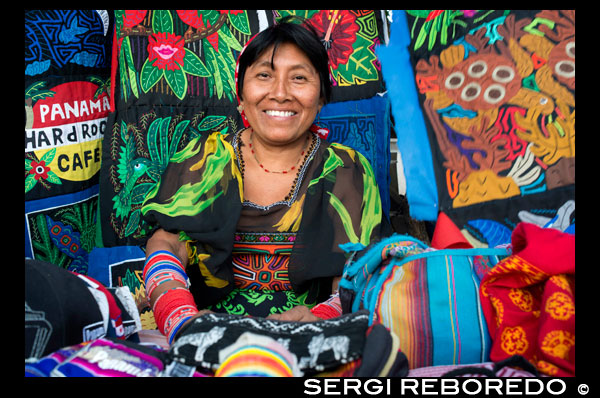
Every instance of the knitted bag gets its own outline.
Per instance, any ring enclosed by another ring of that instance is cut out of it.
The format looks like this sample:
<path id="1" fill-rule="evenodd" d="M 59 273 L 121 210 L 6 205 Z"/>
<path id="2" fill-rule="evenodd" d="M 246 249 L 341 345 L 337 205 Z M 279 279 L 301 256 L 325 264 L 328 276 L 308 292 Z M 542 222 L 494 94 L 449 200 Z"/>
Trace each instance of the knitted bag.
<path id="1" fill-rule="evenodd" d="M 575 376 L 575 236 L 552 229 L 541 228 L 533 224 L 519 223 L 512 233 L 512 254 L 487 273 L 481 282 L 480 297 L 489 332 L 493 342 L 489 358 L 496 363 L 515 355 L 520 355 L 534 364 L 540 372 L 556 377 L 568 377 Z"/>
<path id="2" fill-rule="evenodd" d="M 381 323 L 400 339 L 400 350 L 406 355 L 411 369 L 429 366 L 484 362 L 489 359 L 490 339 L 479 298 L 479 283 L 484 274 L 499 261 L 511 253 L 505 248 L 448 249 L 434 250 L 411 236 L 395 234 L 366 248 L 353 251 L 345 266 L 343 277 L 339 285 L 340 296 L 344 313 L 353 312 L 363 308 L 369 310 L 369 325 Z"/>
<path id="3" fill-rule="evenodd" d="M 365 344 L 368 320 L 368 311 L 361 311 L 331 319 L 314 322 L 297 322 L 273 320 L 264 318 L 215 313 L 210 313 L 194 319 L 183 327 L 175 338 L 169 350 L 169 355 L 171 359 L 191 368 L 197 368 L 204 372 L 218 370 L 224 360 L 234 347 L 240 346 L 240 339 L 244 340 L 246 346 L 260 343 L 263 337 L 267 337 L 277 342 L 296 357 L 298 370 L 303 374 L 312 374 L 337 367 L 360 358 Z M 249 339 L 243 338 L 246 333 L 251 334 Z M 252 335 L 259 339 L 253 342 Z"/>

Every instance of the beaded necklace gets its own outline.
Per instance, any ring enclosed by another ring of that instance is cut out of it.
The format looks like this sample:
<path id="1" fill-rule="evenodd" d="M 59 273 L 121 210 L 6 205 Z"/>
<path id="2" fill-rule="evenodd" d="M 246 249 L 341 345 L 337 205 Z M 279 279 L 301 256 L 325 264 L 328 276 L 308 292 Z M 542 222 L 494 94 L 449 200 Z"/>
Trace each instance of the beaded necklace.
<path id="1" fill-rule="evenodd" d="M 305 154 L 303 159 L 300 165 L 297 169 L 297 173 L 290 190 L 284 199 L 285 202 L 289 201 L 293 196 L 296 186 L 298 182 L 300 170 L 302 170 L 310 155 L 313 151 L 315 147 L 317 142 L 317 138 L 315 133 L 309 133 L 311 139 L 311 143 L 308 149 Z M 240 163 L 241 173 L 243 177 L 245 173 L 245 164 L 242 154 L 241 147 L 237 152 Z M 241 135 L 240 137 L 240 143 L 241 141 Z M 251 139 L 249 145 L 251 145 Z M 260 162 L 256 161 L 260 164 Z"/>
<path id="2" fill-rule="evenodd" d="M 302 165 L 306 160 L 306 159 L 311 152 L 315 142 L 313 134 L 309 132 L 309 135 L 313 138 L 309 148 L 302 151 L 298 159 L 291 168 L 285 170 L 277 171 L 267 169 L 261 162 L 258 158 L 256 152 L 254 151 L 252 138 L 253 136 L 253 129 L 250 133 L 249 144 L 249 148 L 255 160 L 262 170 L 268 173 L 287 174 L 295 170 L 297 165 Z M 307 141 L 309 138 L 307 135 Z"/>

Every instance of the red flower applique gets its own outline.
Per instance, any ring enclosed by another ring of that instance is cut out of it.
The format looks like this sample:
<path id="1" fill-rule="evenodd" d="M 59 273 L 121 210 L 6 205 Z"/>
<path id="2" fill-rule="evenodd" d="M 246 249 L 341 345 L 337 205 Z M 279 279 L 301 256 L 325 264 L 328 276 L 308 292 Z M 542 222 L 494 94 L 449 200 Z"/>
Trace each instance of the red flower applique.
<path id="1" fill-rule="evenodd" d="M 314 15 L 308 22 L 313 26 L 319 35 L 327 50 L 332 69 L 337 69 L 338 65 L 347 63 L 350 56 L 354 52 L 353 45 L 356 39 L 356 32 L 360 29 L 356 21 L 356 16 L 347 10 L 324 10 Z"/>
<path id="2" fill-rule="evenodd" d="M 169 33 L 161 32 L 149 36 L 149 42 L 148 46 L 149 60 L 155 68 L 156 67 L 162 70 L 179 70 L 183 63 L 185 53 L 183 37 Z"/>
<path id="3" fill-rule="evenodd" d="M 43 160 L 38 163 L 39 162 L 32 161 L 31 164 L 32 168 L 28 173 L 34 175 L 35 180 L 39 180 L 40 178 L 45 179 L 49 178 L 48 177 L 48 171 L 50 171 L 50 168 L 45 165 L 45 161 Z"/>

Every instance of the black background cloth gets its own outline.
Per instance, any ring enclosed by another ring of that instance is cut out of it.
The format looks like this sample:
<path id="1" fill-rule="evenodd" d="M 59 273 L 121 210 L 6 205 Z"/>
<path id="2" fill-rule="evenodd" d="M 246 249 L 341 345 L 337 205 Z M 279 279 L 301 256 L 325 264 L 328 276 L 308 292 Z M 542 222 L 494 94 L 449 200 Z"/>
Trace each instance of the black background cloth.
<path id="1" fill-rule="evenodd" d="M 107 311 L 109 319 L 107 328 L 104 324 L 103 316 L 90 285 L 74 273 L 50 263 L 37 260 L 25 259 L 25 358 L 40 358 L 62 348 L 103 337 L 129 338 L 133 341 L 137 340 L 135 321 L 125 308 L 118 297 L 109 289 L 104 290 L 96 289 L 98 295 L 107 295 L 107 300 L 114 300 L 117 307 Z M 111 319 L 120 317 L 124 331 L 117 333 Z"/>
<path id="2" fill-rule="evenodd" d="M 98 326 L 102 327 L 102 315 L 95 300 L 88 290 L 85 283 L 72 273 L 52 264 L 36 260 L 25 260 L 25 358 L 33 356 L 39 358 L 63 347 L 84 342 L 84 334 L 92 335 Z"/>

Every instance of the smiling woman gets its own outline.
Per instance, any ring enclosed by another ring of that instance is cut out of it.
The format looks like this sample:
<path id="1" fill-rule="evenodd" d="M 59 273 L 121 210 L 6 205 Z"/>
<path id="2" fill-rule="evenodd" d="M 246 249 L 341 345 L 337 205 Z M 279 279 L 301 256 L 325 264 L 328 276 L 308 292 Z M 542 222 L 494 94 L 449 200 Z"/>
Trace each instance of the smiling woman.
<path id="1" fill-rule="evenodd" d="M 147 290 L 159 329 L 173 341 L 181 327 L 191 319 L 212 311 L 298 321 L 310 321 L 342 315 L 336 288 L 346 259 L 340 245 L 348 243 L 366 245 L 390 232 L 389 225 L 382 212 L 379 194 L 371 166 L 361 154 L 343 145 L 326 143 L 316 132 L 314 121 L 321 108 L 329 99 L 331 90 L 326 50 L 308 26 L 284 21 L 261 32 L 248 43 L 239 56 L 236 72 L 237 93 L 245 128 L 231 135 L 215 132 L 198 138 L 172 159 L 159 184 L 148 196 L 142 208 L 142 214 L 154 229 L 146 247 L 147 260 L 144 272 Z"/>
<path id="2" fill-rule="evenodd" d="M 254 134 L 260 142 L 267 142 L 282 146 L 295 143 L 307 133 L 324 101 L 320 96 L 320 81 L 318 73 L 304 53 L 294 44 L 283 43 L 275 53 L 274 49 L 265 51 L 259 59 L 247 69 L 244 79 L 245 90 L 241 95 L 241 105 L 243 109 Z"/>
<path id="3" fill-rule="evenodd" d="M 249 66 L 244 77 L 245 91 L 241 93 L 240 103 L 250 127 L 239 135 L 242 143 L 241 154 L 245 161 L 244 177 L 246 182 L 245 197 L 252 202 L 262 205 L 268 205 L 280 200 L 287 195 L 296 176 L 293 172 L 309 152 L 309 147 L 315 147 L 309 129 L 326 99 L 320 97 L 320 79 L 318 73 L 302 50 L 293 43 L 282 43 L 277 49 L 273 46 L 263 52 L 254 63 Z M 263 188 L 266 181 L 268 189 Z M 270 174 L 265 176 L 263 171 Z"/>

